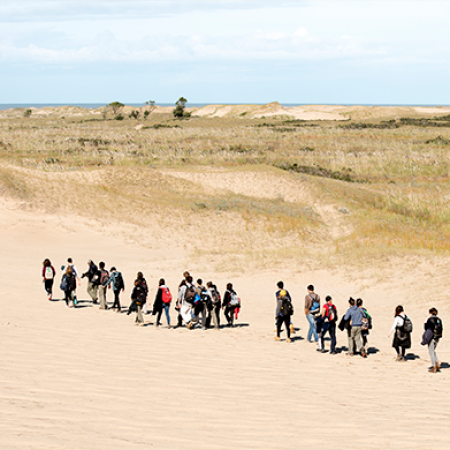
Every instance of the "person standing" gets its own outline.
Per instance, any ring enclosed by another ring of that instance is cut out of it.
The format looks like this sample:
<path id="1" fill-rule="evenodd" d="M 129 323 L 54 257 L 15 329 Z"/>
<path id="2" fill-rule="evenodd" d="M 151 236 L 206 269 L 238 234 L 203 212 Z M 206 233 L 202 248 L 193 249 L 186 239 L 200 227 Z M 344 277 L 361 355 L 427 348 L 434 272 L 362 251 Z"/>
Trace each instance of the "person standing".
<path id="1" fill-rule="evenodd" d="M 91 298 L 93 304 L 98 304 L 98 288 L 99 282 L 100 276 L 99 278 L 98 268 L 92 260 L 89 260 L 88 263 L 89 268 L 80 278 L 88 277 L 87 292 Z"/>
<path id="2" fill-rule="evenodd" d="M 50 301 L 52 300 L 53 290 L 54 279 L 56 274 L 56 272 L 49 259 L 48 258 L 44 260 L 43 265 L 42 275 L 44 286 L 45 292 L 46 290 L 48 300 Z"/>
<path id="3" fill-rule="evenodd" d="M 307 341 L 311 343 L 312 341 L 311 339 L 314 335 L 314 340 L 319 346 L 319 350 L 321 350 L 319 338 L 318 334 L 316 330 L 316 318 L 320 313 L 320 296 L 314 292 L 314 286 L 312 285 L 307 286 L 308 293 L 305 297 L 305 315 L 309 324 L 309 328 L 307 336 Z"/>
<path id="4" fill-rule="evenodd" d="M 99 309 L 104 310 L 108 308 L 106 297 L 106 291 L 107 289 L 106 284 L 109 279 L 109 273 L 105 268 L 105 263 L 100 261 L 99 266 L 99 277 L 98 294 L 100 305 Z"/>
<path id="5" fill-rule="evenodd" d="M 442 320 L 437 316 L 438 312 L 436 308 L 431 308 L 429 311 L 430 316 L 424 326 L 426 333 L 428 329 L 432 334 L 428 343 L 428 349 L 432 366 L 429 370 L 429 372 L 434 373 L 440 372 L 441 365 L 437 357 L 436 352 L 436 348 L 443 334 L 443 327 Z"/>
<path id="6" fill-rule="evenodd" d="M 275 315 L 276 319 L 276 323 L 277 335 L 274 340 L 280 341 L 281 328 L 284 323 L 287 335 L 286 343 L 291 343 L 290 334 L 291 330 L 290 329 L 291 317 L 293 310 L 291 299 L 290 295 L 288 291 L 284 289 L 284 285 L 283 281 L 279 281 L 276 286 L 280 289 L 276 293 L 276 299 L 277 305 Z"/>
<path id="7" fill-rule="evenodd" d="M 405 360 L 406 349 L 409 349 L 411 346 L 411 333 L 407 331 L 406 326 L 407 317 L 404 312 L 404 308 L 400 305 L 395 308 L 394 322 L 388 335 L 389 338 L 394 332 L 394 336 L 392 346 L 396 350 L 397 354 L 396 361 L 404 362 Z"/>
<path id="8" fill-rule="evenodd" d="M 363 347 L 367 349 L 368 340 L 367 337 L 370 333 L 370 329 L 372 329 L 372 318 L 368 312 L 366 308 L 363 307 L 363 301 L 360 297 L 356 302 L 356 305 L 361 308 L 363 315 L 367 320 L 366 324 L 367 326 L 366 327 L 362 327 L 361 332 L 362 341 Z"/>
<path id="9" fill-rule="evenodd" d="M 153 315 L 157 315 L 155 327 L 161 326 L 161 316 L 163 311 L 165 312 L 168 328 L 170 328 L 170 307 L 172 296 L 169 289 L 166 285 L 164 279 L 159 279 L 159 285 L 158 290 L 156 294 L 155 299 L 153 306 Z"/>
<path id="10" fill-rule="evenodd" d="M 200 314 L 201 316 L 201 328 L 206 331 L 206 322 L 207 318 L 208 304 L 212 304 L 212 299 L 209 292 L 203 284 L 203 280 L 198 278 L 197 282 L 196 293 L 198 297 L 194 307 L 194 316 L 188 327 L 190 329 L 191 329 L 200 322 Z"/>
<path id="11" fill-rule="evenodd" d="M 192 320 L 193 315 L 192 310 L 194 305 L 196 294 L 196 290 L 193 284 L 193 280 L 192 276 L 188 275 L 185 280 L 185 285 L 180 287 L 181 295 L 181 302 L 180 313 L 185 324 L 189 326 Z"/>
<path id="12" fill-rule="evenodd" d="M 78 274 L 78 270 L 75 265 L 74 266 L 73 260 L 70 256 L 67 260 L 67 265 L 63 266 L 61 266 L 61 270 L 63 274 L 66 272 L 67 267 L 71 266 L 72 273 L 74 274 L 76 282 L 75 284 L 75 288 L 72 293 L 73 297 L 73 302 L 76 307 L 77 303 L 77 298 L 76 291 L 77 285 L 81 287 L 81 282 Z"/>
<path id="13" fill-rule="evenodd" d="M 118 312 L 116 313 L 121 313 L 120 294 L 121 292 L 125 292 L 125 286 L 122 274 L 113 266 L 110 270 L 110 277 L 105 286 L 107 287 L 111 284 L 113 289 L 114 297 L 114 302 L 111 310 Z"/>
<path id="14" fill-rule="evenodd" d="M 233 327 L 234 323 L 235 313 L 235 308 L 239 305 L 239 300 L 235 291 L 234 291 L 232 283 L 228 283 L 226 286 L 226 291 L 224 295 L 223 306 L 224 310 L 224 314 L 226 318 L 229 327 Z"/>
<path id="15" fill-rule="evenodd" d="M 351 320 L 351 329 L 349 338 L 348 349 L 348 353 L 351 357 L 354 354 L 352 349 L 356 348 L 356 350 L 361 352 L 361 356 L 366 359 L 366 351 L 361 341 L 361 330 L 363 314 L 361 310 L 353 301 L 354 306 L 350 307 L 344 317 L 344 320 Z"/>
<path id="16" fill-rule="evenodd" d="M 322 352 L 325 352 L 324 338 L 328 331 L 331 341 L 330 350 L 330 354 L 336 354 L 336 323 L 338 319 L 337 310 L 334 304 L 331 296 L 327 296 L 325 305 L 323 307 L 321 315 L 322 319 L 322 329 L 320 335 L 321 346 Z"/>

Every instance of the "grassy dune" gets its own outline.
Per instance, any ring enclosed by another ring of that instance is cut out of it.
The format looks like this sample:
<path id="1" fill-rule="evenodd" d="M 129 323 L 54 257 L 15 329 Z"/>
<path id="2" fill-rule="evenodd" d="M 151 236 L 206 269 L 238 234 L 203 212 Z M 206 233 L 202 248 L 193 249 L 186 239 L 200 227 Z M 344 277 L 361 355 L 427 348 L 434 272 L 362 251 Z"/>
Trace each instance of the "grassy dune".
<path id="1" fill-rule="evenodd" d="M 68 113 L 65 117 L 41 116 L 0 118 L 0 192 L 32 206 L 54 212 L 79 214 L 91 219 L 129 223 L 142 239 L 171 239 L 180 234 L 195 254 L 229 254 L 228 264 L 265 266 L 274 262 L 282 264 L 306 258 L 318 264 L 334 264 L 346 258 L 368 259 L 392 253 L 424 254 L 450 251 L 450 189 L 449 178 L 450 122 L 447 118 L 382 121 L 358 122 L 308 122 L 281 119 L 205 118 L 177 121 L 167 114 L 153 115 L 145 122 L 133 120 L 116 121 Z"/>

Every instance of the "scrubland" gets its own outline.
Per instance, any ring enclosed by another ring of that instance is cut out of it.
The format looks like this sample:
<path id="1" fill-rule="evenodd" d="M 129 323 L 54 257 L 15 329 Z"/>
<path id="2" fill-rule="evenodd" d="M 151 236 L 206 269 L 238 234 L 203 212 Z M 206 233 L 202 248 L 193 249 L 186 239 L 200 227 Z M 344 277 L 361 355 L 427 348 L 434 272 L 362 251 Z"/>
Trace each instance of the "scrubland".
<path id="1" fill-rule="evenodd" d="M 357 121 L 304 121 L 276 117 L 253 119 L 242 117 L 194 117 L 188 120 L 176 120 L 168 113 L 151 114 L 147 121 L 131 120 L 116 121 L 78 109 L 76 114 L 69 113 L 24 117 L 19 114 L 0 116 L 0 187 L 2 195 L 20 200 L 24 206 L 53 212 L 78 214 L 102 223 L 120 222 L 129 223 L 130 236 L 150 245 L 153 239 L 179 239 L 193 254 L 228 255 L 230 261 L 220 260 L 221 267 L 241 269 L 245 266 L 265 267 L 269 264 L 290 264 L 301 258 L 315 264 L 339 264 L 342 260 L 359 262 L 392 254 L 446 254 L 450 249 L 449 177 L 450 117 L 446 115 L 395 119 L 383 117 Z"/>

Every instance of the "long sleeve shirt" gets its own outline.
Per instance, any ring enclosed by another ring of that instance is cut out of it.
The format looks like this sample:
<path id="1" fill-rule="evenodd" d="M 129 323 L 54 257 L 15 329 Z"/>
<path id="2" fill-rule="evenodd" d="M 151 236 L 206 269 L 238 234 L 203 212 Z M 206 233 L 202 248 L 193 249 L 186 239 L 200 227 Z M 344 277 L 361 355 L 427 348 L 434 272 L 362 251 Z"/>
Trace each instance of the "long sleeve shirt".
<path id="1" fill-rule="evenodd" d="M 347 312 L 344 317 L 345 321 L 346 320 L 350 319 L 351 321 L 352 327 L 361 327 L 363 314 L 361 310 L 358 306 L 354 306 L 350 308 L 349 308 Z"/>
<path id="2" fill-rule="evenodd" d="M 395 317 L 394 322 L 391 329 L 389 334 L 393 333 L 396 329 L 401 327 L 402 326 L 403 326 L 405 318 L 406 317 L 404 313 Z"/>

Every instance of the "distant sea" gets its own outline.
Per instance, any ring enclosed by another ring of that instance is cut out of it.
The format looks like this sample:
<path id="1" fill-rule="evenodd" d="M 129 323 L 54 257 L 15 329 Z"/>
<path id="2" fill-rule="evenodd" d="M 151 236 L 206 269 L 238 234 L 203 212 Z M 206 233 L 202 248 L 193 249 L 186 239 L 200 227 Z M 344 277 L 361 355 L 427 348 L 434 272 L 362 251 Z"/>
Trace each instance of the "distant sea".
<path id="1" fill-rule="evenodd" d="M 38 108 L 47 107 L 52 107 L 71 106 L 80 107 L 88 109 L 97 109 L 106 105 L 103 103 L 69 104 L 69 103 L 60 104 L 52 103 L 47 104 L 27 103 L 23 104 L 0 104 L 0 110 L 5 110 L 13 108 L 27 108 L 34 107 Z M 415 107 L 419 106 L 424 107 L 429 107 L 450 106 L 450 105 L 424 104 L 360 104 L 360 106 L 379 106 L 402 107 L 402 106 L 409 107 Z M 257 105 L 265 105 L 266 103 L 234 103 L 236 104 L 230 103 L 212 102 L 210 103 L 188 103 L 186 107 L 201 107 L 213 104 L 236 105 L 248 104 Z M 301 106 L 315 104 L 315 105 L 340 106 L 352 106 L 356 105 L 355 103 L 349 104 L 329 104 L 309 103 L 305 104 L 297 103 L 280 103 L 282 106 L 289 107 Z M 124 103 L 129 106 L 138 107 L 146 106 L 144 104 L 134 103 Z M 172 106 L 176 106 L 172 103 L 159 103 L 156 105 L 165 107 Z"/>

